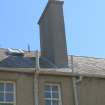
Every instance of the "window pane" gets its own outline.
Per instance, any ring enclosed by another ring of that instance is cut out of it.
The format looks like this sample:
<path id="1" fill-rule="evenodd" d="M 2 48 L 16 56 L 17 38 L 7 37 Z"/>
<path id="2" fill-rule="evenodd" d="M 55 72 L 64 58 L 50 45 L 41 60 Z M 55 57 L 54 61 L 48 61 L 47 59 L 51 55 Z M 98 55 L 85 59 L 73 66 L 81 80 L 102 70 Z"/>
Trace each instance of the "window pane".
<path id="1" fill-rule="evenodd" d="M 53 100 L 52 103 L 52 105 L 59 105 L 59 102 L 57 100 Z"/>
<path id="2" fill-rule="evenodd" d="M 60 93 L 59 87 L 59 83 L 58 85 L 54 84 L 55 85 L 51 84 L 47 84 L 45 87 L 44 93 L 45 97 L 45 102 L 46 104 L 44 105 L 61 105 L 59 103 L 60 97 L 59 94 L 60 96 L 59 91 Z"/>
<path id="3" fill-rule="evenodd" d="M 45 92 L 45 98 L 51 98 L 51 93 L 47 92 Z"/>
<path id="4" fill-rule="evenodd" d="M 0 93 L 0 101 L 4 101 L 4 93 Z"/>
<path id="5" fill-rule="evenodd" d="M 11 93 L 7 93 L 5 94 L 6 96 L 6 101 L 9 102 L 13 102 L 14 98 L 13 100 L 13 94 Z"/>
<path id="6" fill-rule="evenodd" d="M 45 100 L 45 105 L 51 105 L 51 100 Z"/>
<path id="7" fill-rule="evenodd" d="M 51 89 L 51 87 L 49 86 L 45 86 L 45 91 L 50 91 Z"/>
<path id="8" fill-rule="evenodd" d="M 11 83 L 6 83 L 6 87 L 5 91 L 13 92 L 13 84 Z"/>
<path id="9" fill-rule="evenodd" d="M 52 91 L 58 91 L 58 86 L 52 86 Z"/>
<path id="10" fill-rule="evenodd" d="M 4 89 L 4 83 L 0 83 L 0 93 L 2 91 L 3 93 Z"/>
<path id="11" fill-rule="evenodd" d="M 52 98 L 59 98 L 59 96 L 57 92 L 53 92 L 52 94 Z"/>

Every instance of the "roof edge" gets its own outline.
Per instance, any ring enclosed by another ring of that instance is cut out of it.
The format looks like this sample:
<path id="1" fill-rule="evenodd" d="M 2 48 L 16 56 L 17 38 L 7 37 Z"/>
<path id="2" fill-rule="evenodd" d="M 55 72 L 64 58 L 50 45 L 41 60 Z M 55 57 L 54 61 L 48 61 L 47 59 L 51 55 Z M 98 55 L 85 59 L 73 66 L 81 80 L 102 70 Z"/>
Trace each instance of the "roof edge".
<path id="1" fill-rule="evenodd" d="M 96 78 L 105 78 L 105 75 L 95 74 L 88 74 L 84 73 L 84 74 L 69 72 L 61 72 L 59 68 L 59 71 L 56 71 L 56 69 L 46 69 L 48 70 L 44 69 L 39 69 L 39 71 L 37 73 L 40 75 L 46 75 L 59 76 L 65 76 L 69 77 L 67 76 L 76 77 L 81 76 L 85 77 Z M 0 68 L 0 72 L 15 72 L 26 73 L 30 73 L 28 74 L 32 73 L 33 74 L 37 72 L 35 72 L 36 68 Z"/>

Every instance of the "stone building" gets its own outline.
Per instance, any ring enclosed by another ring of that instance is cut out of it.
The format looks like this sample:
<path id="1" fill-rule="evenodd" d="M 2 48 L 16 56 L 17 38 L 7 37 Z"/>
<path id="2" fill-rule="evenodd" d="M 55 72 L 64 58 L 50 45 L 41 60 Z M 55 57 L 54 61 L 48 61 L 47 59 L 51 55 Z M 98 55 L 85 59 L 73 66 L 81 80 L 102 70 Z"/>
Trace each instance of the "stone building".
<path id="1" fill-rule="evenodd" d="M 67 54 L 66 40 L 65 33 L 64 21 L 63 12 L 63 3 L 65 2 L 58 0 L 49 0 L 45 9 L 41 17 L 40 18 L 38 23 L 40 27 L 40 33 L 41 53 L 37 52 L 25 51 L 18 49 L 5 49 L 1 48 L 0 51 L 0 105 L 105 105 L 105 98 L 104 100 L 105 94 L 104 90 L 105 88 L 105 59 L 101 59 L 97 58 L 80 56 L 72 56 Z"/>

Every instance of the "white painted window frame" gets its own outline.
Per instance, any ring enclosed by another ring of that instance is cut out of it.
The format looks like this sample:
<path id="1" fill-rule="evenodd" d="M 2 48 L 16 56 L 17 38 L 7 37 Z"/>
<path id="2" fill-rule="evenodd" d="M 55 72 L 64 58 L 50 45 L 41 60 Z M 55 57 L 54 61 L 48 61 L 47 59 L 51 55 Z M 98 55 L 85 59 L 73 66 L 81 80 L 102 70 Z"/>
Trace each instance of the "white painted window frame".
<path id="1" fill-rule="evenodd" d="M 13 85 L 13 92 L 7 92 L 5 91 L 5 87 L 4 85 L 4 90 L 3 93 L 9 93 L 13 93 L 13 100 L 14 98 L 13 102 L 7 102 L 6 100 L 2 101 L 0 101 L 0 104 L 3 104 L 1 103 L 6 104 L 11 104 L 16 105 L 16 83 L 14 81 L 10 81 L 0 80 L 0 83 L 5 83 L 3 84 L 6 85 L 6 83 L 12 83 Z M 6 94 L 4 94 L 4 95 L 5 95 Z"/>
<path id="2" fill-rule="evenodd" d="M 59 105 L 62 105 L 61 94 L 61 88 L 60 84 L 54 83 L 46 83 L 45 86 L 57 86 L 58 88 L 58 98 L 52 98 L 52 89 L 51 92 L 51 98 L 46 98 L 45 96 L 45 101 L 48 100 L 53 101 L 51 100 L 55 101 L 54 100 L 58 101 Z M 45 91 L 44 89 L 44 93 L 46 92 L 50 92 L 49 91 Z M 52 101 L 51 104 L 52 105 Z"/>

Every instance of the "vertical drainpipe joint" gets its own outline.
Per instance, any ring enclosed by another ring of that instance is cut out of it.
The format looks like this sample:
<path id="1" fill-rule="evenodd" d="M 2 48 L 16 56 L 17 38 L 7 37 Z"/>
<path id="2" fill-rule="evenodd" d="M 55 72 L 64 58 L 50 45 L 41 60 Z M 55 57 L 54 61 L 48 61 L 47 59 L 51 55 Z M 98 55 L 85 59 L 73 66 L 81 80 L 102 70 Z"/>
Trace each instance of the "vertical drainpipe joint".
<path id="1" fill-rule="evenodd" d="M 78 76 L 77 80 L 76 81 L 77 84 L 82 82 L 83 78 L 83 76 Z"/>

